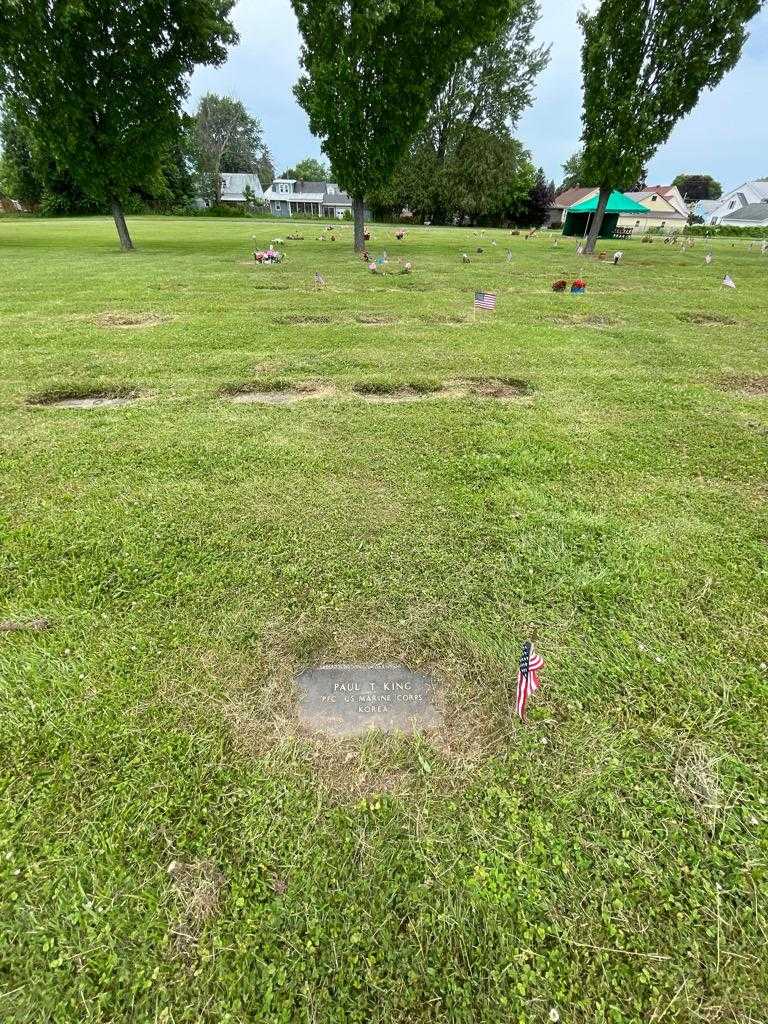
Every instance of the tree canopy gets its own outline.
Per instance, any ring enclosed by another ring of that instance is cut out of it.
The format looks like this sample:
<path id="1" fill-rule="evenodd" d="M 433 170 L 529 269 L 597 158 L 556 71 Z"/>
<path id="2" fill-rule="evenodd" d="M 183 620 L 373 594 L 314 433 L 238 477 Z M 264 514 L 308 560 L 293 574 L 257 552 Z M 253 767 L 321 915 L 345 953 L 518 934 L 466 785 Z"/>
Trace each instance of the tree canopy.
<path id="1" fill-rule="evenodd" d="M 83 191 L 67 172 L 59 169 L 54 160 L 30 129 L 22 126 L 11 110 L 6 110 L 0 119 L 0 191 L 17 200 L 28 209 L 51 215 L 110 213 L 110 205 L 105 199 L 97 200 Z M 187 160 L 188 147 L 185 142 L 187 117 L 182 116 L 176 132 L 167 140 L 160 153 L 157 171 L 151 179 L 132 189 L 124 202 L 126 213 L 147 210 L 177 211 L 191 206 L 195 191 Z"/>
<path id="2" fill-rule="evenodd" d="M 694 107 L 703 88 L 714 87 L 737 62 L 746 36 L 744 25 L 758 11 L 761 0 L 690 0 L 682 6 L 677 0 L 652 0 L 632 5 L 620 0 L 602 0 L 594 14 L 583 10 L 578 17 L 583 31 L 582 62 L 584 84 L 583 131 L 584 154 L 582 170 L 587 181 L 600 187 L 600 201 L 590 229 L 585 251 L 592 252 L 611 190 L 639 177 L 645 164 L 670 134 L 677 121 Z"/>
<path id="3" fill-rule="evenodd" d="M 502 30 L 488 42 L 478 47 L 456 67 L 429 112 L 423 132 L 425 138 L 440 159 L 452 145 L 460 145 L 462 135 L 480 127 L 501 137 L 515 130 L 522 111 L 532 102 L 535 78 L 549 62 L 549 47 L 533 45 L 533 31 L 541 10 L 535 0 L 522 0 L 514 5 Z"/>
<path id="4" fill-rule="evenodd" d="M 221 173 L 256 173 L 263 187 L 270 185 L 274 175 L 274 168 L 270 154 L 264 142 L 261 121 L 249 113 L 241 101 L 230 97 L 207 92 L 200 100 L 193 116 L 192 137 L 192 156 L 196 169 L 199 193 L 215 204 L 220 203 L 222 188 Z"/>
<path id="5" fill-rule="evenodd" d="M 583 165 L 583 150 L 580 149 L 573 154 L 562 164 L 563 178 L 558 190 L 560 192 L 573 188 L 585 187 L 589 187 L 586 182 Z"/>
<path id="6" fill-rule="evenodd" d="M 423 127 L 427 115 L 455 68 L 479 46 L 490 42 L 504 27 L 517 0 L 413 0 L 360 0 L 353 6 L 341 0 L 292 0 L 303 41 L 301 60 L 303 72 L 294 90 L 309 118 L 311 132 L 323 139 L 323 146 L 340 184 L 353 196 L 356 249 L 363 246 L 363 198 L 368 192 L 385 185 L 414 135 Z"/>
<path id="7" fill-rule="evenodd" d="M 238 38 L 228 17 L 235 0 L 165 0 L 161 3 L 123 0 L 0 0 L 0 60 L 6 69 L 5 102 L 20 124 L 55 164 L 90 200 L 111 205 L 122 247 L 133 248 L 122 209 L 132 190 L 151 185 L 157 174 L 167 142 L 177 129 L 181 103 L 186 95 L 188 76 L 197 63 L 219 64 L 224 60 L 227 45 Z"/>
<path id="8" fill-rule="evenodd" d="M 697 202 L 701 200 L 712 200 L 720 198 L 722 191 L 722 185 L 709 175 L 699 174 L 678 174 L 672 182 L 688 202 Z"/>
<path id="9" fill-rule="evenodd" d="M 321 161 L 311 157 L 308 157 L 301 160 L 293 167 L 288 168 L 279 176 L 283 178 L 300 180 L 305 181 L 329 181 L 330 173 L 328 166 Z"/>

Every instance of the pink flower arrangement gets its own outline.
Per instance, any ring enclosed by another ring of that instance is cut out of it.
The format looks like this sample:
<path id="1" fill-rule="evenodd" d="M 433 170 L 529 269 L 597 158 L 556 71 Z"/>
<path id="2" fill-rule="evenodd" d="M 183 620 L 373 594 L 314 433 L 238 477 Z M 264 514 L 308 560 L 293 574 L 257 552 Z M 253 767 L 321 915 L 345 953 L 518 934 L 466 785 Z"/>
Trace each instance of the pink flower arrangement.
<path id="1" fill-rule="evenodd" d="M 253 253 L 254 259 L 258 264 L 271 263 L 280 263 L 284 256 L 279 252 L 272 250 L 268 250 L 266 251 L 257 251 Z"/>

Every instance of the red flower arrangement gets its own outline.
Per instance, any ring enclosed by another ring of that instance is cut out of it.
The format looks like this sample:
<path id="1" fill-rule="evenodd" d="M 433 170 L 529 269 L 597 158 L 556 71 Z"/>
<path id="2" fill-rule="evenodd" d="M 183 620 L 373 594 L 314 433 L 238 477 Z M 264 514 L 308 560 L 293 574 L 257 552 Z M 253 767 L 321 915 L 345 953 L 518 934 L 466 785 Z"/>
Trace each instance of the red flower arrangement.
<path id="1" fill-rule="evenodd" d="M 571 292 L 577 294 L 585 292 L 586 288 L 586 281 L 581 279 L 577 279 L 572 282 L 571 288 Z"/>

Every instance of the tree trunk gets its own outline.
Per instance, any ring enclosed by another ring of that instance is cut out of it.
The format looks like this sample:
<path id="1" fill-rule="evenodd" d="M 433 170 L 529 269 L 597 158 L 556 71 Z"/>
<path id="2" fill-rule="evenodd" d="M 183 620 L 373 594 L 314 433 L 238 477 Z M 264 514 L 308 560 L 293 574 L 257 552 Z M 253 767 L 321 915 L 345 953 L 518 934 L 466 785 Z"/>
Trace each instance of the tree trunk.
<path id="1" fill-rule="evenodd" d="M 584 249 L 584 254 L 592 254 L 601 229 L 607 204 L 612 191 L 609 187 L 601 186 L 596 210 L 592 220 Z"/>
<path id="2" fill-rule="evenodd" d="M 118 200 L 113 200 L 111 204 L 112 213 L 120 241 L 121 247 L 124 251 L 129 251 L 134 249 L 125 219 L 121 204 Z"/>
<path id="3" fill-rule="evenodd" d="M 365 242 L 364 235 L 365 231 L 364 218 L 364 201 L 362 197 L 352 197 L 352 205 L 354 221 L 354 248 L 356 252 L 362 252 L 365 247 Z"/>

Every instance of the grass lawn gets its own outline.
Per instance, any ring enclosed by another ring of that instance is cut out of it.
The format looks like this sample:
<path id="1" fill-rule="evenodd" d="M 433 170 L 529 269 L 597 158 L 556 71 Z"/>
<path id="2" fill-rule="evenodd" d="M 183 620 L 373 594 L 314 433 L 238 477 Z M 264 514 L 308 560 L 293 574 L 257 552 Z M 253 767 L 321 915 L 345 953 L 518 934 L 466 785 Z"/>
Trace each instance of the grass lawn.
<path id="1" fill-rule="evenodd" d="M 0 632 L 0 1022 L 375 1024 L 565 1022 L 764 1022 L 768 1018 L 766 741 L 768 562 L 768 260 L 745 241 L 697 242 L 692 250 L 627 241 L 619 267 L 576 256 L 574 241 L 467 230 L 373 228 L 371 255 L 389 250 L 388 273 L 374 276 L 351 253 L 351 227 L 322 243 L 309 223 L 281 266 L 255 267 L 249 253 L 298 225 L 263 221 L 132 218 L 136 253 L 121 255 L 110 220 L 0 220 L 0 495 L 0 620 L 22 624 L 43 617 L 50 628 Z M 445 725 L 430 735 L 339 741 L 301 734 L 291 678 L 300 667 L 321 662 L 398 660 L 435 674 Z M 526 727 L 512 716 L 516 659 L 531 637 L 547 662 Z M 122 406 L 73 409 L 30 403 L 29 398 L 110 392 L 139 398 Z M 301 386 L 319 390 L 291 404 L 235 403 L 230 393 Z M 472 289 L 497 290 L 498 312 L 471 318 Z M 587 295 L 553 294 L 552 280 L 585 276 Z M 513 381 L 506 400 L 485 381 Z M 395 257 L 413 260 L 413 274 L 399 275 Z"/>

